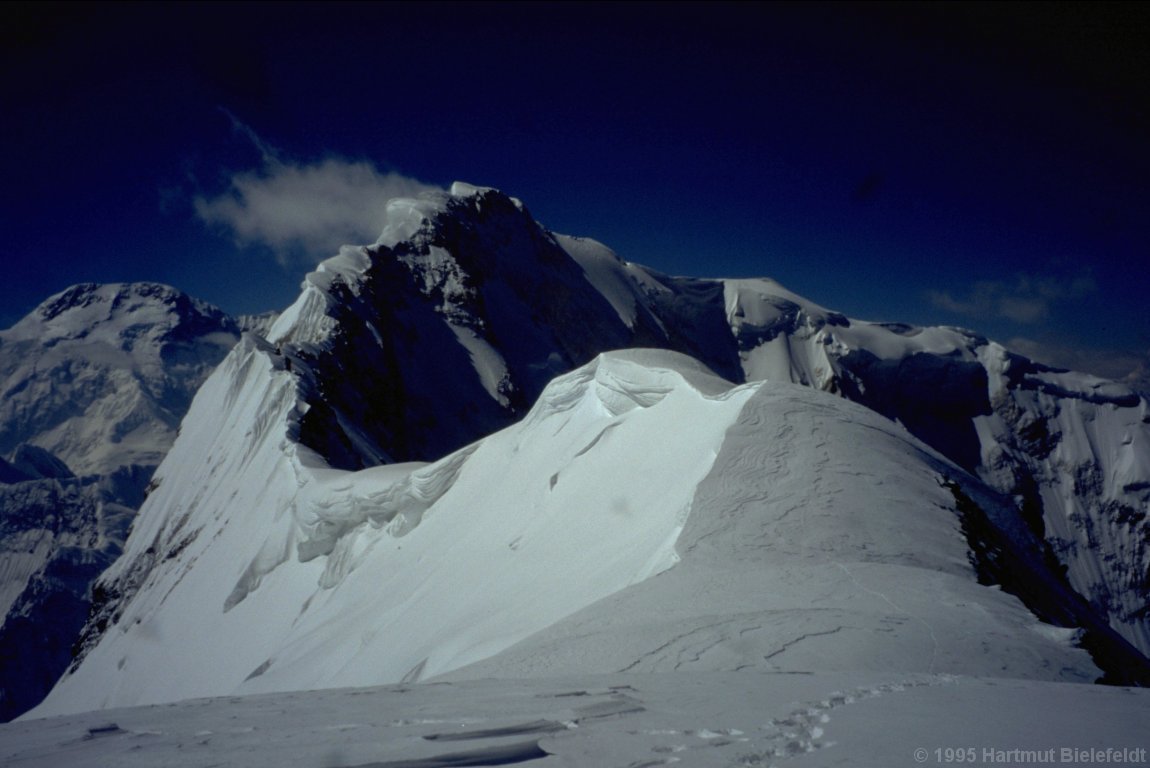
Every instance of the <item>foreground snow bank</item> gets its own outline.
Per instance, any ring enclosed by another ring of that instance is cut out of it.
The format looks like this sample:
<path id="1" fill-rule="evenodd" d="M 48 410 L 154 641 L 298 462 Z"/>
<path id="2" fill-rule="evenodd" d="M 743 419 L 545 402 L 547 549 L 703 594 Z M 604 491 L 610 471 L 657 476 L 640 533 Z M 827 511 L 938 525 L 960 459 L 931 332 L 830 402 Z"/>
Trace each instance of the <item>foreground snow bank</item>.
<path id="1" fill-rule="evenodd" d="M 257 695 L 66 716 L 0 726 L 0 763 L 21 768 L 74 768 L 103 766 L 192 768 L 207 765 L 242 765 L 254 768 L 307 765 L 347 768 L 358 766 L 546 765 L 571 766 L 679 764 L 693 766 L 843 765 L 876 767 L 953 764 L 1144 764 L 1148 760 L 1145 724 L 1150 717 L 1150 691 L 1017 680 L 963 678 L 944 675 L 838 674 L 783 674 L 745 672 L 583 676 L 535 680 L 499 680 Z"/>

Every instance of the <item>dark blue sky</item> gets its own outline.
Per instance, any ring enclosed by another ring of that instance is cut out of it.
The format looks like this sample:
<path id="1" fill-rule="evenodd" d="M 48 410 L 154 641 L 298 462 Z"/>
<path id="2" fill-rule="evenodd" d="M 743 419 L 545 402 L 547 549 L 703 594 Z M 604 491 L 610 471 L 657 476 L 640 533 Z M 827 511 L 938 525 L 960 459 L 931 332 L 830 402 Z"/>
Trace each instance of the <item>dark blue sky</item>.
<path id="1" fill-rule="evenodd" d="M 679 275 L 775 277 L 794 291 L 857 318 L 968 326 L 1044 359 L 1119 376 L 1145 363 L 1150 346 L 1150 129 L 1148 14 L 1135 5 L 635 4 L 37 4 L 0 9 L 0 185 L 0 327 L 9 325 L 49 294 L 78 281 L 159 280 L 240 313 L 282 307 L 293 299 L 304 271 L 356 234 L 334 235 L 342 223 L 303 226 L 347 187 L 361 191 L 397 183 L 396 174 L 439 186 L 460 179 L 515 194 L 548 228 L 598 238 L 628 259 Z"/>

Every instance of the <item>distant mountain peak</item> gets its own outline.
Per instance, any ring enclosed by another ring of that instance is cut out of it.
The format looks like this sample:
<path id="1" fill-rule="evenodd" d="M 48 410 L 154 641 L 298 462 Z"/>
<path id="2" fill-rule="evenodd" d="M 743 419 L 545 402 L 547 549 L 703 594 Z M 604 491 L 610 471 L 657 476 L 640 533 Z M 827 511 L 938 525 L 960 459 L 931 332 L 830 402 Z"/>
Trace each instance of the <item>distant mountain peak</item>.
<path id="1" fill-rule="evenodd" d="M 51 320 L 69 311 L 74 311 L 97 305 L 104 305 L 110 314 L 137 309 L 144 303 L 156 303 L 171 304 L 184 294 L 171 286 L 150 282 L 134 282 L 130 283 L 82 283 L 71 286 L 47 299 L 38 306 L 34 313 L 42 320 Z"/>
<path id="2" fill-rule="evenodd" d="M 79 474 L 110 472 L 121 464 L 156 465 L 165 453 L 195 390 L 238 339 L 241 330 L 234 320 L 217 307 L 160 283 L 77 284 L 52 296 L 9 329 L 0 332 L 0 451 L 9 452 L 22 443 L 31 443 L 51 452 Z"/>

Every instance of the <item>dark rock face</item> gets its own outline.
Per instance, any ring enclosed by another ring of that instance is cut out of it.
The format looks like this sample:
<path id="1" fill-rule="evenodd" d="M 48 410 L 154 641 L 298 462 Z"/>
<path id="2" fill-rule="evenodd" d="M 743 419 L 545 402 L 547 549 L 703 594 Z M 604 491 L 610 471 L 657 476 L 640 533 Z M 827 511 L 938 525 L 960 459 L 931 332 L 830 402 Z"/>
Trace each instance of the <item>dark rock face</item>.
<path id="1" fill-rule="evenodd" d="M 14 566 L 26 565 L 32 569 L 24 586 L 9 609 L 0 630 L 0 720 L 8 721 L 39 703 L 73 659 L 75 640 L 89 616 L 93 581 L 119 556 L 136 509 L 116 502 L 115 483 L 83 482 L 74 478 L 31 480 L 0 487 L 0 555 Z"/>
<path id="2" fill-rule="evenodd" d="M 986 371 L 978 362 L 922 353 L 895 360 L 882 360 L 865 349 L 853 350 L 838 361 L 844 372 L 840 385 L 844 396 L 903 424 L 910 432 L 967 470 L 974 471 L 981 461 L 981 445 L 972 419 L 991 413 Z"/>

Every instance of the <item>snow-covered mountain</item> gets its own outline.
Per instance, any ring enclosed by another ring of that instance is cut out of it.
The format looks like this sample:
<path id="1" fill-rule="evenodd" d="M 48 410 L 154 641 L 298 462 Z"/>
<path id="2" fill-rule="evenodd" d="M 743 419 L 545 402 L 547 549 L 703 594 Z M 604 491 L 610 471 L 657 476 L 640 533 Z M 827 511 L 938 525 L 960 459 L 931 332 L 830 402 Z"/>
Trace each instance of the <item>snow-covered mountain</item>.
<path id="1" fill-rule="evenodd" d="M 1150 451 L 1146 446 L 1150 413 L 1145 401 L 1123 385 L 1041 366 L 967 330 L 859 322 L 827 310 L 768 280 L 705 280 L 669 277 L 627 262 L 593 241 L 554 235 L 535 223 L 519 201 L 494 191 L 457 184 L 450 195 L 392 202 L 385 232 L 373 249 L 349 249 L 322 265 L 272 338 L 297 365 L 308 410 L 299 419 L 299 438 L 336 467 L 357 468 L 388 460 L 432 459 L 520 418 L 549 379 L 608 349 L 641 346 L 667 347 L 690 355 L 730 381 L 792 381 L 838 393 L 902 423 L 910 432 L 1014 499 L 1034 533 L 1047 541 L 1050 557 L 1066 567 L 1071 584 L 1109 616 L 1115 627 L 1145 652 L 1150 651 L 1150 519 Z M 365 398 L 362 384 L 369 380 L 388 397 Z"/>
<path id="2" fill-rule="evenodd" d="M 1146 681 L 1150 470 L 1150 412 L 1145 401 L 1119 385 L 1038 365 L 968 331 L 860 322 L 820 307 L 771 281 L 672 278 L 626 262 L 596 242 L 550 234 L 516 200 L 494 190 L 456 184 L 450 192 L 391 202 L 384 234 L 374 246 L 346 249 L 308 276 L 300 297 L 263 337 L 247 334 L 199 391 L 121 557 L 102 578 L 79 660 L 36 715 L 216 695 L 496 674 L 514 676 L 680 669 L 861 670 L 1076 680 Z"/>
<path id="3" fill-rule="evenodd" d="M 80 284 L 51 297 L 11 328 L 0 333 L 0 454 L 7 455 L 23 442 L 49 450 L 77 475 L 109 474 L 126 465 L 157 466 L 169 447 L 197 388 L 239 338 L 238 323 L 218 309 L 167 286 L 151 283 L 126 284 Z"/>
<path id="4" fill-rule="evenodd" d="M 161 284 L 78 285 L 53 296 L 10 329 L 0 332 L 0 455 L 0 510 L 0 719 L 8 719 L 38 702 L 71 661 L 77 634 L 88 618 L 92 582 L 120 553 L 134 513 L 143 500 L 149 478 L 170 447 L 194 393 L 239 337 L 238 323 L 215 308 Z"/>
<path id="5" fill-rule="evenodd" d="M 233 407 L 210 418 L 195 407 L 132 537 L 155 556 L 146 573 L 130 550 L 117 584 L 140 578 L 139 590 L 75 673 L 64 679 L 37 714 L 149 703 L 204 695 L 334 687 L 435 678 L 504 651 L 515 676 L 678 668 L 714 671 L 744 668 L 937 672 L 1090 681 L 1101 674 L 1086 652 L 1072 647 L 1078 631 L 1043 624 L 1014 597 L 979 585 L 958 499 L 977 497 L 987 516 L 1001 514 L 978 483 L 886 419 L 842 399 L 792 384 L 729 384 L 677 352 L 631 351 L 608 354 L 552 382 L 523 421 L 431 464 L 394 464 L 353 472 L 328 468 L 307 448 L 285 441 L 282 427 L 251 434 L 243 464 L 207 446 L 217 434 L 227 446 L 252 424 Z M 248 416 L 293 409 L 291 374 L 241 354 L 227 360 L 196 401 L 244 400 Z M 1036 558 L 1020 553 L 1018 567 L 1034 590 L 1056 589 Z M 191 466 L 184 445 L 206 448 L 216 457 L 210 465 Z M 187 497 L 188 475 L 204 471 L 216 481 Z M 224 500 L 243 515 L 185 516 L 189 509 L 216 510 Z M 175 505 L 179 495 L 181 517 L 151 517 L 152 505 Z M 257 485 L 235 481 L 253 471 L 267 478 Z M 240 383 L 239 391 L 212 391 L 224 382 Z M 573 621 L 578 632 L 551 632 Z"/>

